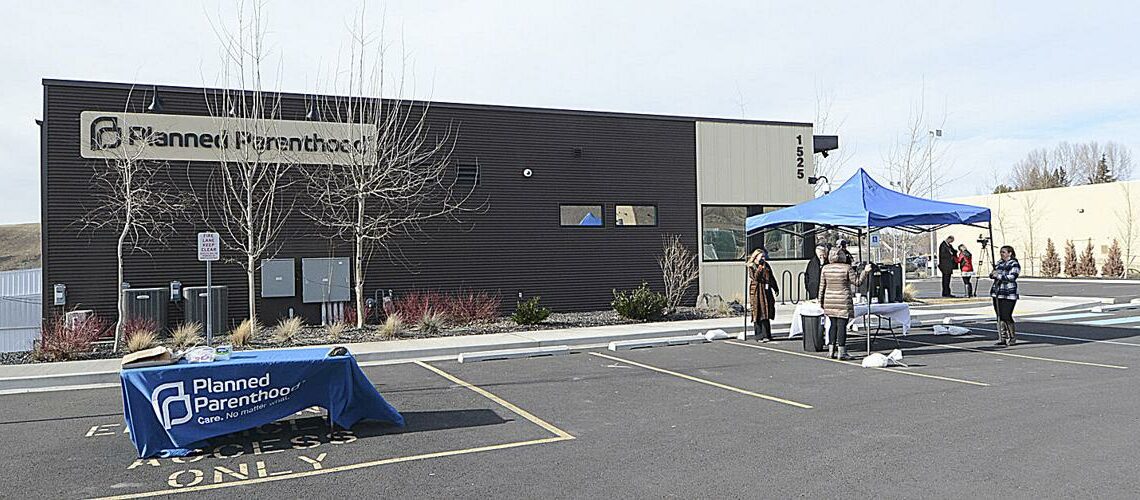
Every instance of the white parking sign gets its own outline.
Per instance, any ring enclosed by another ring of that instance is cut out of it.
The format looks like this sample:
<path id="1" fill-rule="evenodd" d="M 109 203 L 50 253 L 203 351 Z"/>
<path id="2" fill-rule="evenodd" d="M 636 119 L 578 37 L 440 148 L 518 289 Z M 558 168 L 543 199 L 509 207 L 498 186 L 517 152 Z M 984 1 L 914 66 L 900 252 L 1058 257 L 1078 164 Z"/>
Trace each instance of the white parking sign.
<path id="1" fill-rule="evenodd" d="M 199 261 L 218 261 L 220 258 L 220 238 L 219 233 L 209 232 L 198 233 L 198 244 L 197 248 Z"/>

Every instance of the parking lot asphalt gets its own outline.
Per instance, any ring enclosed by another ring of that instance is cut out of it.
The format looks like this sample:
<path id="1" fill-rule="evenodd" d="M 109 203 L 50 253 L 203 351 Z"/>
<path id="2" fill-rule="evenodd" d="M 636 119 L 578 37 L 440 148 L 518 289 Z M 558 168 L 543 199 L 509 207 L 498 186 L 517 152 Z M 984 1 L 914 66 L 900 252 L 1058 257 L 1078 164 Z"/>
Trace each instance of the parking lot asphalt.
<path id="1" fill-rule="evenodd" d="M 318 408 L 281 422 L 217 440 L 195 457 L 138 461 L 124 429 L 118 389 L 99 389 L 0 396 L 4 498 L 75 498 L 153 495 L 264 498 L 327 496 L 440 498 L 755 497 L 1074 497 L 1135 498 L 1140 491 L 1133 469 L 1140 460 L 1137 384 L 1140 377 L 1140 329 L 1022 321 L 1022 343 L 1010 348 L 992 347 L 994 336 L 980 321 L 971 335 L 948 338 L 919 328 L 899 341 L 909 368 L 867 369 L 803 352 L 799 341 L 730 341 L 629 351 L 587 350 L 564 356 L 461 364 L 450 361 L 373 366 L 364 369 L 380 391 L 408 420 L 405 429 L 366 423 L 330 432 Z M 895 347 L 893 338 L 875 339 L 877 352 Z"/>

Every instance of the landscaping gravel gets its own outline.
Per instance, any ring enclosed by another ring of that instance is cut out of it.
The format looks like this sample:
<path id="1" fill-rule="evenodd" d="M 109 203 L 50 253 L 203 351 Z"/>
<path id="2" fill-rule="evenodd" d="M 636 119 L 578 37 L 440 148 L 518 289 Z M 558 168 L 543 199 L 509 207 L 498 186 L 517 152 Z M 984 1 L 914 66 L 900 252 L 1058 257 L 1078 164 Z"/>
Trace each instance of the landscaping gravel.
<path id="1" fill-rule="evenodd" d="M 276 338 L 274 326 L 264 327 L 244 349 L 276 348 L 334 344 L 347 344 L 379 341 L 520 332 L 630 324 L 639 322 L 621 317 L 614 310 L 568 313 L 553 313 L 543 322 L 536 325 L 517 325 L 508 317 L 502 317 L 493 322 L 463 325 L 449 325 L 434 333 L 423 331 L 415 324 L 406 324 L 398 336 L 390 338 L 381 333 L 379 325 L 367 325 L 362 328 L 345 328 L 339 339 L 331 339 L 325 327 L 305 326 L 292 338 L 286 341 Z M 662 321 L 676 321 L 719 318 L 741 313 L 733 310 L 717 311 L 685 307 L 666 317 Z M 0 353 L 0 365 L 6 365 L 48 362 L 34 359 L 32 352 Z M 122 353 L 113 353 L 108 346 L 99 346 L 94 351 L 76 354 L 72 360 L 111 359 L 120 357 Z M 173 348 L 170 344 L 170 337 L 161 339 L 163 344 Z"/>

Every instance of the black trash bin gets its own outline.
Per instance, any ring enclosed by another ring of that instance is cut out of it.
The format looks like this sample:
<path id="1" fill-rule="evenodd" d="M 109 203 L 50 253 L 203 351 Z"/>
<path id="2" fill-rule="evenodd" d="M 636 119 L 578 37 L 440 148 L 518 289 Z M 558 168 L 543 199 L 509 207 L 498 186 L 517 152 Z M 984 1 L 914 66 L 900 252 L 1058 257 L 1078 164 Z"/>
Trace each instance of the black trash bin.
<path id="1" fill-rule="evenodd" d="M 805 315 L 801 315 L 801 321 L 803 329 L 803 349 L 807 352 L 822 352 L 825 348 L 824 332 L 822 316 Z"/>

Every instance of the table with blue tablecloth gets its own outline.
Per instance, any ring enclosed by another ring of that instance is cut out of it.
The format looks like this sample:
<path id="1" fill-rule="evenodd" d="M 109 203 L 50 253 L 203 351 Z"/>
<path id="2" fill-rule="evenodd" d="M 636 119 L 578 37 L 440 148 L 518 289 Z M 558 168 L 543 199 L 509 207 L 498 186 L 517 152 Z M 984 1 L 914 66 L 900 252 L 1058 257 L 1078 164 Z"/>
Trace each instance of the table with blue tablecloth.
<path id="1" fill-rule="evenodd" d="M 229 359 L 205 363 L 189 363 L 183 360 L 173 365 L 122 369 L 121 376 L 125 420 L 140 457 L 183 456 L 204 445 L 206 440 L 270 423 L 307 408 L 317 406 L 326 409 L 331 423 L 347 428 L 364 419 L 373 419 L 403 426 L 404 419 L 377 391 L 351 355 L 330 356 L 328 347 L 236 352 Z"/>

